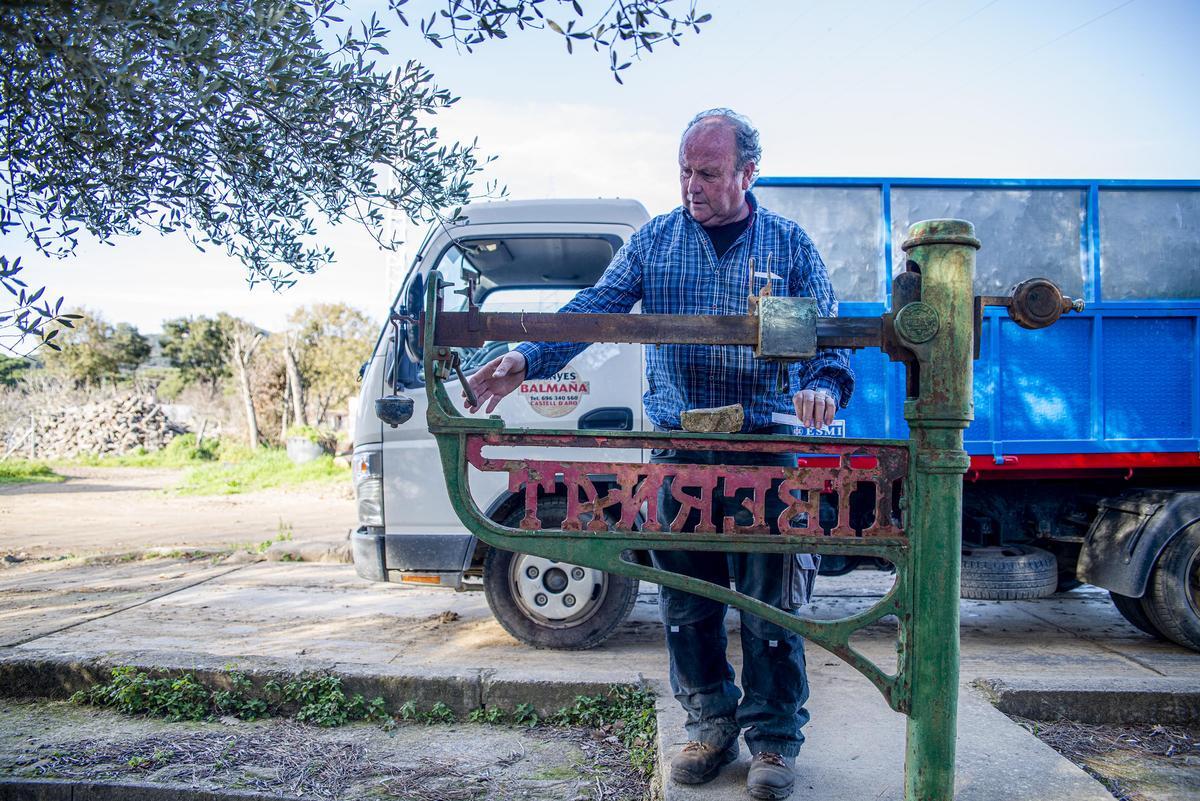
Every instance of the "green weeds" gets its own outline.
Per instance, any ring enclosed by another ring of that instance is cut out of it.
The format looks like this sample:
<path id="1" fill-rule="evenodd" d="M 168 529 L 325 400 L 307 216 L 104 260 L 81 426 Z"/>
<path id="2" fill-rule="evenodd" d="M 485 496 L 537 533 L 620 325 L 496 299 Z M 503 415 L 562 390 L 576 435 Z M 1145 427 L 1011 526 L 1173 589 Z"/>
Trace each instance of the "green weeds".
<path id="1" fill-rule="evenodd" d="M 31 483 L 49 483 L 65 481 L 65 477 L 54 472 L 52 468 L 45 463 L 23 459 L 13 458 L 0 463 L 0 484 Z"/>
<path id="2" fill-rule="evenodd" d="M 175 678 L 154 677 L 130 667 L 120 667 L 112 669 L 111 680 L 74 694 L 71 699 L 74 703 L 83 703 L 110 708 L 129 715 L 143 714 L 156 717 L 164 717 L 172 721 L 205 719 L 210 716 L 210 692 L 189 673 Z"/>
<path id="3" fill-rule="evenodd" d="M 527 727 L 535 727 L 543 723 L 553 726 L 566 727 L 576 726 L 601 730 L 617 737 L 628 751 L 632 765 L 648 778 L 654 771 L 656 726 L 654 696 L 644 689 L 623 685 L 612 685 L 606 695 L 577 696 L 573 705 L 562 708 L 543 720 L 531 704 L 520 704 L 509 714 L 498 708 L 479 708 L 472 711 L 468 718 L 471 722 L 495 725 L 510 724 Z M 415 704 L 410 712 L 416 712 Z"/>
<path id="4" fill-rule="evenodd" d="M 335 483 L 349 481 L 349 468 L 334 462 L 333 457 L 327 454 L 302 465 L 293 464 L 283 448 L 265 448 L 251 449 L 243 444 L 215 437 L 207 438 L 198 446 L 194 434 L 188 433 L 174 438 L 165 448 L 155 451 L 138 450 L 118 456 L 81 455 L 68 463 L 92 466 L 118 466 L 160 468 L 188 468 L 175 492 L 184 495 L 228 495 L 312 483 Z"/>
<path id="5" fill-rule="evenodd" d="M 396 714 L 397 720 L 428 725 L 439 724 L 451 724 L 456 722 L 456 714 L 444 703 L 438 700 L 429 710 L 421 710 L 415 701 L 409 700 L 400 706 Z M 476 712 L 482 712 L 482 709 L 473 710 L 469 719 L 473 722 L 477 722 L 474 717 Z"/>
<path id="6" fill-rule="evenodd" d="M 165 448 L 157 450 L 149 450 L 138 448 L 129 453 L 118 455 L 81 454 L 73 459 L 71 463 L 89 466 L 119 466 L 161 468 L 172 467 L 188 467 L 207 462 L 214 462 L 226 457 L 229 447 L 218 437 L 205 438 L 198 446 L 196 434 L 186 433 L 172 439 Z"/>
<path id="7" fill-rule="evenodd" d="M 300 465 L 294 464 L 281 449 L 261 448 L 254 451 L 248 451 L 245 458 L 237 461 L 224 461 L 197 466 L 188 471 L 176 490 L 183 495 L 228 495 L 312 483 L 332 483 L 349 482 L 349 468 L 335 463 L 333 457 L 327 454 Z"/>
<path id="8" fill-rule="evenodd" d="M 653 695 L 644 689 L 625 685 L 613 685 L 606 696 L 578 696 L 573 706 L 558 710 L 549 720 L 555 726 L 582 726 L 611 731 L 628 750 L 632 764 L 648 778 L 653 774 L 655 761 L 656 716 Z"/>
<path id="9" fill-rule="evenodd" d="M 113 668 L 109 681 L 75 693 L 71 702 L 110 708 L 126 714 L 164 717 L 173 721 L 189 720 L 196 721 L 226 715 L 249 721 L 271 716 L 290 716 L 302 722 L 324 727 L 339 726 L 355 720 L 380 721 L 388 717 L 383 698 L 367 700 L 360 694 L 346 695 L 337 676 L 303 677 L 283 683 L 273 680 L 265 682 L 260 691 L 248 677 L 232 669 L 226 670 L 224 688 L 212 689 L 202 684 L 190 673 L 175 677 L 157 677 L 130 667 Z"/>

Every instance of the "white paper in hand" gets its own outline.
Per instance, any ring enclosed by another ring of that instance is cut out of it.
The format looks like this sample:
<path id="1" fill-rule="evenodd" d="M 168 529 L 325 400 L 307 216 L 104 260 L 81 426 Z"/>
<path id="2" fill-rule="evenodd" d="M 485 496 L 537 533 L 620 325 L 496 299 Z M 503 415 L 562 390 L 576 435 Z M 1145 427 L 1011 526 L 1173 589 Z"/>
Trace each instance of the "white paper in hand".
<path id="1" fill-rule="evenodd" d="M 846 424 L 844 420 L 835 419 L 832 424 L 826 427 L 808 427 L 801 425 L 799 418 L 794 414 L 789 414 L 776 412 L 772 414 L 772 423 L 796 426 L 796 433 L 801 436 L 812 436 L 846 438 Z"/>

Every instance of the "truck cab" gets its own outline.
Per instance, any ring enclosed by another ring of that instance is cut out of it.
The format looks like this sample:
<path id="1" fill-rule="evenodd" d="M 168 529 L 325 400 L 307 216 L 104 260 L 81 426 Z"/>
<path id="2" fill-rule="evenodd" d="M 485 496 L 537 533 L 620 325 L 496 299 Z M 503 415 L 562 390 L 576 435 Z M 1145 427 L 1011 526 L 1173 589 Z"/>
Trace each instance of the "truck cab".
<path id="1" fill-rule="evenodd" d="M 517 638 L 537 647 L 588 648 L 602 641 L 626 618 L 636 598 L 637 581 L 588 568 L 490 549 L 465 530 L 449 502 L 436 442 L 425 426 L 426 398 L 421 364 L 404 351 L 402 327 L 385 325 L 365 369 L 356 425 L 353 468 L 360 525 L 351 533 L 353 559 L 359 575 L 369 580 L 434 585 L 457 589 L 482 588 L 498 621 Z M 391 310 L 403 316 L 410 298 L 421 297 L 429 272 L 435 268 L 446 282 L 447 304 L 467 305 L 465 271 L 477 274 L 475 300 L 484 311 L 556 311 L 580 289 L 594 284 L 617 251 L 650 218 L 642 204 L 631 200 L 501 201 L 468 206 L 453 222 L 435 226 L 416 255 Z M 590 347 L 552 378 L 525 382 L 495 409 L 513 426 L 641 431 L 646 425 L 642 410 L 643 370 L 640 345 L 599 345 Z M 495 520 L 515 526 L 523 511 L 501 476 L 472 472 L 469 485 L 478 503 Z M 414 401 L 411 419 L 393 428 L 376 416 L 375 400 L 399 390 Z M 462 354 L 465 375 L 512 347 L 507 343 L 490 343 Z M 544 501 L 551 526 L 555 500 Z M 450 391 L 460 409 L 466 400 Z M 615 461 L 629 456 L 612 452 Z"/>

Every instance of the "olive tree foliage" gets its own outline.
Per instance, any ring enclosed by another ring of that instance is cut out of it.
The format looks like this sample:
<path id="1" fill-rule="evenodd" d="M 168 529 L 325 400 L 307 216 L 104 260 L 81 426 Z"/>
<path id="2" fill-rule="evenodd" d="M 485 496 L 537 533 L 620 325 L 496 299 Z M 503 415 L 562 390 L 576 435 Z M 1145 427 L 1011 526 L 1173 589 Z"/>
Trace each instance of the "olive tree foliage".
<path id="1" fill-rule="evenodd" d="M 73 254 L 83 232 L 102 242 L 148 230 L 184 233 L 198 248 L 219 248 L 245 263 L 251 283 L 265 280 L 278 289 L 331 261 L 335 254 L 315 240 L 317 219 L 362 223 L 383 247 L 393 247 L 384 214 L 395 209 L 418 222 L 432 221 L 475 196 L 471 178 L 482 168 L 474 143 L 442 142 L 428 119 L 457 100 L 415 59 L 388 70 L 377 65 L 390 32 L 378 18 L 347 24 L 344 0 L 0 0 L 0 234 L 24 236 L 38 252 L 54 258 Z M 454 45 L 469 50 L 518 30 L 537 29 L 563 38 L 569 52 L 576 43 L 607 51 L 614 77 L 657 43 L 678 39 L 708 20 L 685 1 L 683 13 L 673 13 L 674 0 L 615 0 L 589 16 L 576 0 L 389 0 L 389 16 L 436 46 Z M 30 340 L 53 347 L 54 331 L 71 324 L 56 301 L 22 283 L 20 262 L 0 253 L 0 283 L 13 297 L 0 308 L 0 345 L 10 350 Z"/>

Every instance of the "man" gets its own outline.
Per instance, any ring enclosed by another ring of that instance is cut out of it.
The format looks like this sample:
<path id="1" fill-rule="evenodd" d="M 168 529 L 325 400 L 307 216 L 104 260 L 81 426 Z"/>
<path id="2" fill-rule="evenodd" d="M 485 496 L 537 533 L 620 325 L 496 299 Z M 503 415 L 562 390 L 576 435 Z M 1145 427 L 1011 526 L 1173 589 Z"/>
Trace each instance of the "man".
<path id="1" fill-rule="evenodd" d="M 683 134 L 679 154 L 682 206 L 649 222 L 621 249 L 596 285 L 577 293 L 562 312 L 627 312 L 640 300 L 645 314 L 746 314 L 749 295 L 769 285 L 771 294 L 815 297 L 822 317 L 836 315 L 836 302 L 822 262 L 809 236 L 795 223 L 761 208 L 749 190 L 762 155 L 757 132 L 745 118 L 727 109 L 713 109 L 696 115 Z M 742 615 L 743 700 L 726 657 L 725 605 L 663 586 L 661 596 L 673 691 L 687 712 L 689 743 L 671 763 L 671 779 L 683 783 L 706 783 L 737 756 L 741 729 L 753 757 L 747 780 L 748 793 L 758 799 L 786 799 L 794 785 L 794 760 L 802 744 L 808 692 L 802 638 L 751 614 Z M 744 433 L 775 433 L 784 429 L 772 423 L 772 413 L 793 409 L 805 426 L 830 425 L 837 408 L 848 404 L 854 381 L 845 352 L 828 350 L 789 367 L 790 392 L 779 390 L 779 365 L 755 359 L 747 346 L 663 345 L 646 348 L 647 391 L 644 400 L 647 416 L 662 430 L 679 430 L 682 411 L 741 403 L 745 411 Z M 650 555 L 658 567 L 728 586 L 731 577 L 740 591 L 790 611 L 807 600 L 816 566 L 809 555 L 655 552 Z M 523 343 L 509 353 L 485 365 L 468 380 L 480 404 L 489 412 L 525 379 L 552 376 L 587 345 L 575 343 Z M 677 463 L 795 464 L 794 458 L 773 454 L 655 451 L 651 461 Z M 717 522 L 727 515 L 743 525 L 750 521 L 739 496 L 715 498 Z M 659 495 L 660 520 L 667 526 L 680 508 L 666 484 Z M 773 494 L 766 518 L 773 521 L 784 507 Z"/>

